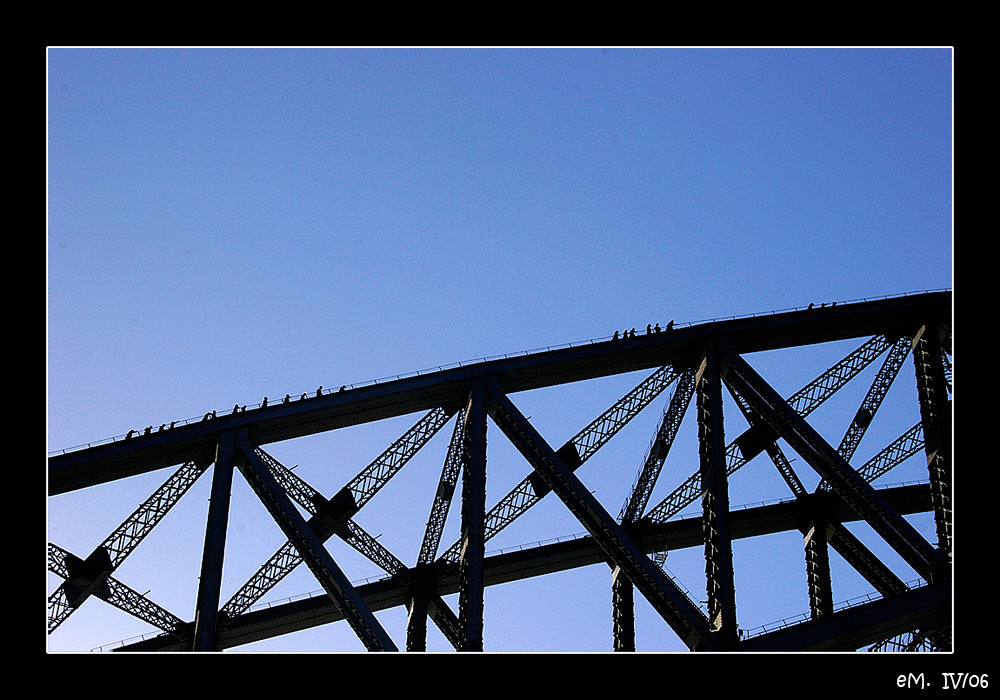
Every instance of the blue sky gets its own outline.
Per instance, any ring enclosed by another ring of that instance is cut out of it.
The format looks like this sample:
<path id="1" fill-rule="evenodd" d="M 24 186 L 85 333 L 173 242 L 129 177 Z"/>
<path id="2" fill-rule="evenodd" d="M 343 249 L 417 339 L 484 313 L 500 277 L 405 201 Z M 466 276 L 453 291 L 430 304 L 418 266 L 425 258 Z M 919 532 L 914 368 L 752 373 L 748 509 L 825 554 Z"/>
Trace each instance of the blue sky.
<path id="1" fill-rule="evenodd" d="M 952 52 L 948 49 L 142 49 L 53 48 L 48 51 L 48 346 L 48 450 L 61 449 L 241 405 L 478 358 L 608 336 L 617 329 L 686 322 L 952 286 Z M 485 637 L 487 650 L 610 651 L 610 571 L 591 568 L 487 590 Z M 115 575 L 183 619 L 193 616 L 210 478 L 203 478 Z M 798 533 L 739 544 L 736 551 L 738 616 L 746 629 L 807 611 Z M 414 564 L 451 429 L 449 424 L 357 517 L 405 563 Z M 408 417 L 273 446 L 268 451 L 328 496 L 340 488 L 420 417 Z M 167 470 L 48 500 L 48 540 L 85 557 L 171 473 Z M 645 377 L 641 373 L 511 397 L 553 445 L 562 443 Z M 578 473 L 614 516 L 621 509 L 665 401 L 665 394 Z M 224 601 L 285 539 L 237 474 L 222 594 Z M 126 614 L 91 599 L 47 639 L 50 651 L 82 651 L 153 630 Z M 778 389 L 790 394 L 860 344 L 862 340 L 750 361 Z M 490 550 L 583 531 L 557 502 L 546 501 L 486 547 Z M 348 626 L 338 624 L 241 648 L 247 650 L 362 650 Z M 526 464 L 491 424 L 487 498 L 491 504 L 528 473 Z M 733 504 L 790 496 L 770 465 L 753 463 L 753 475 L 733 484 Z M 684 648 L 644 602 L 638 602 L 637 646 L 658 652 Z M 685 448 L 672 453 L 656 493 L 662 498 L 698 468 L 691 416 Z M 671 555 L 666 565 L 696 594 L 704 591 L 701 551 Z M 858 452 L 869 457 L 914 422 L 904 398 L 900 410 Z M 815 418 L 837 443 L 871 379 L 842 408 Z M 352 581 L 381 573 L 337 541 L 328 548 Z M 317 582 L 304 569 L 287 578 L 265 601 L 316 591 Z M 834 584 L 838 601 L 869 591 L 846 571 Z M 740 579 L 740 565 L 773 560 L 772 580 Z M 401 647 L 406 616 L 392 610 L 378 616 Z M 430 648 L 449 648 L 430 624 Z"/>

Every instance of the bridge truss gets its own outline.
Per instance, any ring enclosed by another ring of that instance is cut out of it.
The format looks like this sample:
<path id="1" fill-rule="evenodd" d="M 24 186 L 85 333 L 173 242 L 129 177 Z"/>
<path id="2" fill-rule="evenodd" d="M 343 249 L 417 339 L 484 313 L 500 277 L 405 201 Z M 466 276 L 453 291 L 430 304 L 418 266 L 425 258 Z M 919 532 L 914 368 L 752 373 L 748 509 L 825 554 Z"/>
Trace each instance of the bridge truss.
<path id="1" fill-rule="evenodd" d="M 686 649 L 695 651 L 952 650 L 952 594 L 951 293 L 937 292 L 703 323 L 479 363 L 242 410 L 49 457 L 50 509 L 60 495 L 159 470 L 174 469 L 160 487 L 88 554 L 48 543 L 48 569 L 63 580 L 48 598 L 48 632 L 53 635 L 80 606 L 110 604 L 150 624 L 160 634 L 119 648 L 126 651 L 218 651 L 335 622 L 345 622 L 368 651 L 426 650 L 429 620 L 456 651 L 489 649 L 489 587 L 588 566 L 608 567 L 609 650 L 636 651 L 636 591 Z M 210 472 L 211 491 L 193 616 L 170 612 L 116 578 L 116 570 L 199 479 Z M 802 578 L 773 585 L 804 587 L 810 611 L 801 620 L 748 632 L 741 621 L 733 543 L 789 531 L 799 535 Z M 402 416 L 418 416 L 417 421 L 367 466 L 332 493 L 314 485 L 274 456 L 273 444 Z M 425 521 L 404 526 L 423 531 L 418 553 L 396 554 L 359 524 L 359 513 L 438 433 L 448 438 Z M 638 373 L 643 379 L 566 441 L 554 441 L 522 407 L 519 393 Z M 245 480 L 286 542 L 223 601 L 222 573 L 234 476 Z M 587 463 L 654 402 L 664 404 L 644 452 L 614 471 L 633 485 L 616 515 L 588 486 Z M 558 503 L 586 535 L 489 555 L 485 545 L 542 501 Z M 781 379 L 756 368 L 758 355 L 851 342 L 851 351 L 792 393 L 778 391 Z M 904 384 L 913 398 L 915 420 L 868 459 L 859 460 L 857 450 L 892 387 Z M 737 509 L 730 505 L 730 485 L 751 460 L 779 477 L 785 488 L 778 502 Z M 487 437 L 519 453 L 524 478 L 494 503 L 487 500 Z M 324 594 L 258 609 L 254 605 L 302 563 Z M 814 418 L 821 406 L 859 376 L 868 386 L 848 425 L 830 426 Z M 835 606 L 831 549 L 875 594 L 845 609 Z M 380 579 L 356 586 L 331 552 L 330 540 L 343 542 L 385 572 Z M 699 594 L 691 594 L 670 571 L 666 561 L 684 550 L 700 550 L 704 565 Z M 925 465 L 920 483 L 881 488 L 886 473 L 912 457 Z M 402 606 L 408 613 L 405 640 L 391 638 L 374 613 Z M 694 463 L 672 461 L 686 416 L 698 447 Z M 934 538 L 925 537 L 911 522 L 915 513 L 933 520 Z M 879 543 L 876 547 L 847 526 L 861 522 Z M 445 522 L 459 523 L 457 541 L 445 540 Z M 689 475 L 670 491 L 666 474 Z"/>

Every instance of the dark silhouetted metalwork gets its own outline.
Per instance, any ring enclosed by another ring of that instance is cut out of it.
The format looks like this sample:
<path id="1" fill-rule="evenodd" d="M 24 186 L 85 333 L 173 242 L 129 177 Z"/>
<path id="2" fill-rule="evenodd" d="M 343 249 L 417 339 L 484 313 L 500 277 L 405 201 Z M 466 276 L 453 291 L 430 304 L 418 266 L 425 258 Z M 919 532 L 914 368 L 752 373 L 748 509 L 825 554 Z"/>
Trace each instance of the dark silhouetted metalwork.
<path id="1" fill-rule="evenodd" d="M 634 594 L 637 590 L 687 648 L 694 651 L 951 650 L 952 474 L 950 292 L 934 292 L 686 325 L 648 326 L 645 333 L 476 363 L 274 403 L 170 427 L 52 456 L 49 461 L 49 493 L 55 495 L 177 465 L 179 469 L 84 559 L 50 542 L 47 567 L 64 580 L 49 598 L 49 634 L 93 596 L 150 623 L 161 634 L 126 646 L 122 650 L 220 650 L 344 619 L 368 651 L 424 651 L 429 618 L 457 652 L 489 649 L 488 589 L 491 585 L 596 564 L 608 566 L 613 613 L 609 649 L 636 651 Z M 213 474 L 197 599 L 190 621 L 168 611 L 113 577 L 114 571 L 211 465 Z M 787 531 L 801 533 L 809 618 L 758 634 L 739 629 L 734 581 L 733 541 Z M 329 499 L 264 449 L 273 443 L 417 412 L 424 417 Z M 356 523 L 354 516 L 451 420 L 455 420 L 419 549 L 410 566 Z M 517 392 L 650 369 L 654 372 L 556 450 L 517 405 Z M 219 603 L 232 477 L 240 474 L 288 541 L 223 605 Z M 674 385 L 617 519 L 586 486 L 579 468 L 670 386 Z M 857 349 L 785 399 L 753 367 L 752 353 L 864 338 Z M 586 531 L 586 536 L 487 556 L 484 544 L 551 493 Z M 857 450 L 909 356 L 913 356 L 920 421 L 861 465 L 851 465 Z M 752 508 L 730 509 L 729 480 L 738 469 L 765 453 L 792 494 L 788 500 Z M 883 354 L 884 360 L 838 443 L 830 443 L 806 418 Z M 693 398 L 700 462 L 697 471 L 651 508 L 652 494 Z M 490 509 L 486 502 L 490 422 L 527 462 L 528 475 Z M 704 550 L 706 607 L 693 600 L 663 567 L 670 552 L 691 547 Z M 831 547 L 876 590 L 871 601 L 842 610 L 834 606 Z M 302 562 L 326 594 L 254 610 L 252 606 Z M 385 578 L 354 586 L 323 543 L 335 535 L 383 569 Z M 921 579 L 910 585 L 845 526 L 864 521 Z M 921 450 L 927 461 L 928 482 L 877 490 L 871 483 Z M 391 639 L 373 613 L 400 605 L 408 610 L 405 646 Z M 456 494 L 460 494 L 461 538 L 439 555 L 444 526 Z M 933 516 L 937 541 L 930 544 L 904 516 L 915 512 Z M 811 492 L 785 452 L 790 448 L 819 481 Z M 727 391 L 747 426 L 725 435 L 735 421 L 722 413 Z M 698 500 L 700 515 L 676 517 Z M 442 596 L 458 593 L 457 612 Z"/>

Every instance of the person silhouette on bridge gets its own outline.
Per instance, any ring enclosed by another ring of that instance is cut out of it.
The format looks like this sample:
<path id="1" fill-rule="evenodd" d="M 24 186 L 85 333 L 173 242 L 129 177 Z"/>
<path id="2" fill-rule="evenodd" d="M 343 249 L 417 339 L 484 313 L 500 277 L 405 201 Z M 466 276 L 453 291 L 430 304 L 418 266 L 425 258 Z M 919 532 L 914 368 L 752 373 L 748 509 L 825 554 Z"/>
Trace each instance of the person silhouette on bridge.
<path id="1" fill-rule="evenodd" d="M 671 331 L 669 330 L 673 330 L 674 324 L 674 320 L 670 320 L 672 321 L 669 321 L 666 327 L 666 330 Z"/>
<path id="2" fill-rule="evenodd" d="M 614 340 L 618 340 L 619 338 L 619 334 L 618 330 L 615 330 L 615 331 L 612 338 Z"/>
<path id="3" fill-rule="evenodd" d="M 287 393 L 283 400 L 283 403 L 289 403 L 290 399 L 290 395 L 288 394 Z"/>
<path id="4" fill-rule="evenodd" d="M 654 326 L 654 332 L 656 333 L 660 333 L 661 331 L 661 329 L 658 323 Z"/>
<path id="5" fill-rule="evenodd" d="M 316 393 L 316 397 L 321 397 L 322 395 L 322 385 L 320 385 Z"/>
<path id="6" fill-rule="evenodd" d="M 267 396 L 265 396 L 262 401 L 261 406 L 262 408 L 266 407 L 268 403 L 268 399 Z"/>

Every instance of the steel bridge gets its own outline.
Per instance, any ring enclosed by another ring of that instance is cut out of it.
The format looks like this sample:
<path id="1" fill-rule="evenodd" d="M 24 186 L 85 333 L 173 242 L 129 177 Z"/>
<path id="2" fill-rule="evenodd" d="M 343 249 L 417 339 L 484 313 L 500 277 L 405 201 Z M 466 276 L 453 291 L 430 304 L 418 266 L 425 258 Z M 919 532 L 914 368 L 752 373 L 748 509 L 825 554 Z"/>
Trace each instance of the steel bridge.
<path id="1" fill-rule="evenodd" d="M 50 456 L 47 471 L 50 497 L 169 467 L 177 470 L 92 552 L 71 552 L 49 542 L 48 569 L 65 579 L 48 599 L 49 634 L 82 605 L 109 603 L 153 625 L 161 634 L 120 648 L 126 651 L 212 651 L 344 620 L 368 650 L 425 650 L 428 619 L 457 651 L 483 651 L 486 634 L 484 594 L 489 586 L 589 565 L 607 565 L 613 612 L 608 650 L 635 651 L 635 590 L 690 651 L 946 650 L 952 649 L 951 376 L 951 292 L 940 291 L 837 304 L 632 333 L 602 341 L 492 360 L 215 415 Z M 115 578 L 115 571 L 198 478 L 212 471 L 210 501 L 193 619 L 178 617 Z M 779 532 L 799 532 L 810 608 L 805 620 L 749 636 L 738 627 L 732 542 Z M 355 515 L 429 440 L 451 422 L 451 436 L 418 556 L 406 564 L 357 524 Z M 421 415 L 415 424 L 338 492 L 323 494 L 265 451 L 273 443 L 410 414 Z M 517 393 L 637 371 L 650 375 L 560 447 L 549 441 L 517 406 Z M 233 472 L 239 471 L 288 540 L 228 601 L 222 602 L 221 581 Z M 635 416 L 663 393 L 669 397 L 634 480 L 629 497 L 615 518 L 575 472 Z M 856 349 L 792 395 L 782 397 L 745 357 L 752 353 L 856 339 Z M 560 502 L 588 533 L 575 539 L 486 556 L 485 543 L 546 496 Z M 854 453 L 902 367 L 911 365 L 920 409 L 918 422 L 862 465 Z M 781 503 L 731 510 L 728 479 L 752 458 L 769 458 L 792 494 Z M 836 447 L 807 420 L 810 413 L 880 357 L 881 366 Z M 692 399 L 696 416 L 699 465 L 692 475 L 658 503 L 650 497 Z M 488 422 L 527 460 L 525 479 L 489 508 L 485 487 Z M 705 563 L 705 608 L 694 601 L 663 568 L 668 552 L 701 547 Z M 870 601 L 843 610 L 833 606 L 830 547 L 877 592 Z M 260 609 L 250 608 L 291 571 L 304 562 L 326 594 Z M 334 537 L 347 542 L 386 572 L 380 580 L 354 586 L 323 543 Z M 871 482 L 915 454 L 926 460 L 926 483 L 878 489 Z M 905 573 L 879 556 L 844 525 L 864 521 L 905 564 Z M 405 640 L 392 640 L 373 613 L 405 605 L 409 620 Z M 457 494 L 462 536 L 449 547 L 441 547 L 445 519 Z M 903 516 L 926 512 L 936 525 L 936 542 L 930 543 Z M 741 428 L 728 434 L 721 407 L 726 390 L 740 409 Z M 820 482 L 810 491 L 791 465 L 797 458 Z M 700 503 L 701 516 L 675 518 L 686 505 Z M 904 583 L 915 571 L 920 585 Z M 443 599 L 458 592 L 457 606 Z"/>

